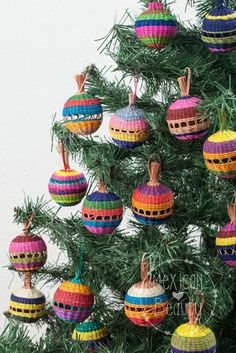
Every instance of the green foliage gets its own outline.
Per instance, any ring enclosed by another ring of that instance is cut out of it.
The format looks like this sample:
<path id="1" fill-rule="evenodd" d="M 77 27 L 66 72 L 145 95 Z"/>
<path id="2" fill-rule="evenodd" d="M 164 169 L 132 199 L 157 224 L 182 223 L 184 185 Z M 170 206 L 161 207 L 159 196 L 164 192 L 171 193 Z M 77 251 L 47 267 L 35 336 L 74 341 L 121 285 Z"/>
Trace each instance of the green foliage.
<path id="1" fill-rule="evenodd" d="M 235 351 L 235 296 L 236 274 L 216 257 L 215 236 L 220 227 L 228 221 L 226 206 L 232 199 L 235 182 L 216 178 L 206 170 L 202 155 L 203 140 L 185 143 L 178 141 L 169 134 L 165 120 L 167 106 L 180 95 L 176 80 L 187 66 L 192 68 L 191 94 L 203 97 L 202 111 L 211 117 L 210 134 L 219 129 L 218 115 L 222 110 L 226 112 L 228 128 L 235 128 L 236 98 L 236 53 L 217 55 L 210 54 L 200 39 L 200 27 L 179 25 L 179 30 L 175 39 L 168 47 L 161 51 L 146 48 L 135 38 L 132 17 L 126 13 L 122 23 L 115 25 L 100 47 L 101 51 L 111 56 L 115 63 L 113 70 L 121 72 L 121 78 L 110 81 L 106 78 L 107 73 L 93 65 L 87 85 L 89 91 L 101 97 L 107 114 L 128 104 L 128 94 L 131 90 L 133 76 L 138 77 L 142 88 L 136 104 L 144 109 L 151 127 L 151 136 L 144 145 L 133 150 L 124 150 L 113 144 L 109 138 L 79 137 L 68 132 L 60 122 L 54 122 L 52 130 L 55 139 L 62 140 L 73 159 L 89 169 L 92 184 L 99 177 L 108 185 L 110 190 L 120 195 L 126 207 L 130 207 L 131 194 L 136 186 L 148 180 L 147 162 L 154 153 L 158 155 L 162 163 L 161 180 L 173 189 L 175 196 L 175 215 L 169 225 L 158 227 L 147 227 L 130 220 L 128 229 L 119 229 L 112 236 L 97 237 L 91 234 L 83 227 L 79 212 L 73 213 L 70 217 L 62 219 L 58 208 L 52 207 L 42 199 L 34 201 L 26 199 L 23 206 L 16 208 L 14 219 L 18 224 L 30 217 L 31 211 L 35 210 L 32 231 L 49 236 L 50 240 L 66 253 L 69 262 L 58 266 L 50 263 L 36 274 L 35 280 L 52 284 L 73 277 L 78 268 L 81 248 L 85 249 L 85 268 L 82 279 L 93 287 L 96 298 L 95 310 L 97 318 L 109 326 L 111 333 L 111 347 L 102 351 L 109 353 L 163 353 L 169 350 L 170 335 L 162 332 L 173 332 L 177 325 L 187 321 L 184 314 L 176 317 L 168 316 L 158 328 L 141 328 L 129 323 L 123 312 L 124 295 L 131 285 L 140 280 L 140 258 L 146 252 L 152 275 L 158 279 L 175 274 L 189 298 L 196 300 L 196 286 L 189 279 L 193 273 L 201 279 L 200 289 L 205 295 L 205 304 L 202 320 L 209 318 L 208 325 L 215 330 L 219 344 L 218 352 L 227 353 Z M 69 344 L 72 326 L 61 323 L 49 312 L 46 335 L 34 344 L 26 330 L 11 324 L 0 336 L 1 352 L 49 353 L 80 352 L 79 346 Z M 191 1 L 200 19 L 212 8 L 214 1 Z M 174 284 L 168 281 L 166 289 L 172 307 L 177 303 L 172 295 L 175 290 Z M 228 5 L 235 7 L 236 1 L 232 0 Z M 140 1 L 145 5 L 149 1 Z M 124 82 L 130 82 L 129 87 Z"/>

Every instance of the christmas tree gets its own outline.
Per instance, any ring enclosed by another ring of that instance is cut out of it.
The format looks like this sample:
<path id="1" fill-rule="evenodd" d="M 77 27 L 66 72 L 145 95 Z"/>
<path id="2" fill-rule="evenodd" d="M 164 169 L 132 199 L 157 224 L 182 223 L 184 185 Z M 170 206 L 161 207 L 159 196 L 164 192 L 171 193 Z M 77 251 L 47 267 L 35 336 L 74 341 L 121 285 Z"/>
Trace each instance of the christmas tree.
<path id="1" fill-rule="evenodd" d="M 101 99 L 106 114 L 104 120 L 114 111 L 116 116 L 133 108 L 135 117 L 139 116 L 147 122 L 136 141 L 131 138 L 124 145 L 121 135 L 127 132 L 124 127 L 120 129 L 110 125 L 113 142 L 109 137 L 100 139 L 71 132 L 64 122 L 54 122 L 52 130 L 54 139 L 61 143 L 64 169 L 69 170 L 66 153 L 90 174 L 90 195 L 98 182 L 100 193 L 112 195 L 107 201 L 115 203 L 111 228 L 105 232 L 101 225 L 96 229 L 96 219 L 90 217 L 91 207 L 98 207 L 97 198 L 87 197 L 83 207 L 83 221 L 76 205 L 68 218 L 61 218 L 58 208 L 40 198 L 35 202 L 28 198 L 23 206 L 15 208 L 14 221 L 24 225 L 25 233 L 47 234 L 52 242 L 68 256 L 68 262 L 63 265 L 46 265 L 33 274 L 32 280 L 35 285 L 40 281 L 58 285 L 77 276 L 73 283 L 80 285 L 80 280 L 92 289 L 95 299 L 92 321 L 102 322 L 109 330 L 108 340 L 96 351 L 123 353 L 170 352 L 171 336 L 178 326 L 187 322 L 186 304 L 193 302 L 200 306 L 200 323 L 214 330 L 217 341 L 217 353 L 236 352 L 235 286 L 236 278 L 232 260 L 235 250 L 229 253 L 221 247 L 222 241 L 219 234 L 218 251 L 224 261 L 217 254 L 215 240 L 220 228 L 230 221 L 235 224 L 235 204 L 233 204 L 235 150 L 225 162 L 231 169 L 217 168 L 220 163 L 216 158 L 210 161 L 208 145 L 217 142 L 216 138 L 205 142 L 207 138 L 219 130 L 234 130 L 236 109 L 235 83 L 236 71 L 236 56 L 232 42 L 236 26 L 230 28 L 230 50 L 226 54 L 212 52 L 209 48 L 217 49 L 217 45 L 203 43 L 212 37 L 201 31 L 202 20 L 216 5 L 214 0 L 191 1 L 187 6 L 194 6 L 199 22 L 197 26 L 177 22 L 177 34 L 167 43 L 158 42 L 150 48 L 151 41 L 137 38 L 139 30 L 134 31 L 134 20 L 128 13 L 120 24 L 116 24 L 101 45 L 102 53 L 111 56 L 115 64 L 114 70 L 121 74 L 120 79 L 109 82 L 105 73 L 93 65 L 85 72 L 89 75 L 76 77 L 84 100 L 94 94 Z M 36 342 L 30 338 L 29 330 L 16 321 L 13 315 L 8 314 L 10 323 L 0 336 L 1 352 L 49 353 L 70 352 L 83 352 L 83 346 L 71 340 L 76 324 L 62 321 L 57 317 L 48 302 L 47 315 L 38 321 L 38 325 L 46 325 L 45 335 Z M 158 320 L 142 317 L 142 312 L 130 303 L 130 288 L 142 278 L 145 283 L 151 286 L 155 280 L 165 292 L 164 301 L 166 312 Z M 169 196 L 164 210 L 160 207 L 142 208 L 144 197 L 138 198 L 144 184 L 150 188 L 162 187 Z M 184 109 L 188 106 L 187 100 L 194 100 L 190 110 L 198 106 L 200 119 L 194 123 L 197 130 L 186 130 L 186 123 L 177 122 L 175 100 L 180 104 L 180 90 Z M 131 208 L 135 216 L 129 216 L 129 222 L 117 227 L 122 217 L 121 199 L 127 212 Z M 236 8 L 236 0 L 228 0 L 229 8 Z M 98 121 L 101 117 L 101 110 L 94 112 Z M 30 280 L 29 275 L 24 277 L 26 287 Z M 231 266 L 224 264 L 229 254 Z M 204 352 L 214 353 L 216 348 L 210 348 Z M 141 28 L 142 17 L 135 26 Z M 169 24 L 175 21 L 173 17 L 168 17 Z M 221 8 L 224 1 L 218 1 L 217 6 Z M 150 1 L 140 1 L 146 7 Z M 94 305 L 91 298 L 89 310 Z M 143 257 L 141 274 L 140 265 Z M 83 93 L 84 85 L 87 93 Z"/>

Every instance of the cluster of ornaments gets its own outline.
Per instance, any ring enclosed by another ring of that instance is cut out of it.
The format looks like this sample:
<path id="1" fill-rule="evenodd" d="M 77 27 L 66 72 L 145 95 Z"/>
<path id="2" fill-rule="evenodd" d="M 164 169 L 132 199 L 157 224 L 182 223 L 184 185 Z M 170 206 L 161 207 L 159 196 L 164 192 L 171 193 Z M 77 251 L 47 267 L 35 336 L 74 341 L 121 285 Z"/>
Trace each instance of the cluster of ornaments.
<path id="1" fill-rule="evenodd" d="M 30 233 L 31 221 L 26 223 L 24 228 L 23 233 L 14 238 L 10 244 L 9 249 L 9 259 L 12 266 L 16 271 L 24 273 L 24 283 L 23 287 L 15 291 L 11 295 L 8 313 L 12 317 L 20 321 L 27 323 L 31 323 L 35 322 L 46 315 L 46 300 L 44 295 L 38 290 L 31 285 L 31 274 L 43 267 L 47 259 L 47 248 L 45 242 L 40 236 Z"/>
<path id="2" fill-rule="evenodd" d="M 108 345 L 108 330 L 104 325 L 99 322 L 94 321 L 92 317 L 94 302 L 94 295 L 91 287 L 83 283 L 80 277 L 80 272 L 72 279 L 64 282 L 59 286 L 54 294 L 53 301 L 53 309 L 57 317 L 64 322 L 77 325 L 76 326 L 72 334 L 72 342 L 79 342 L 80 346 L 85 350 L 89 350 L 96 351 L 98 347 L 103 347 Z"/>

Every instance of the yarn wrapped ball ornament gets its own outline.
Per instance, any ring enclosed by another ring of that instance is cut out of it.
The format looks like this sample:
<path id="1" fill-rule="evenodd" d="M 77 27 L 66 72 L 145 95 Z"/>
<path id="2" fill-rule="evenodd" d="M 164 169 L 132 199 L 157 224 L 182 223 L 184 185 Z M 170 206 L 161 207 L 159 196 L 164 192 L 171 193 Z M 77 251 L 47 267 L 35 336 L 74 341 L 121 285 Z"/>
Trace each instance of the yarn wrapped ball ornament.
<path id="1" fill-rule="evenodd" d="M 141 266 L 141 282 L 136 283 L 130 288 L 125 296 L 125 300 L 124 304 L 125 310 L 125 314 L 130 321 L 135 324 L 139 326 L 151 326 L 159 324 L 163 320 L 167 314 L 168 308 L 168 298 L 163 288 L 157 283 L 151 280 L 150 276 L 148 275 L 149 267 L 147 263 L 144 259 L 145 254 L 142 259 Z"/>
<path id="2" fill-rule="evenodd" d="M 208 117 L 203 115 L 199 112 L 199 106 L 202 100 L 198 97 L 189 95 L 190 90 L 191 72 L 190 68 L 185 68 L 188 72 L 188 77 L 183 76 L 178 78 L 178 82 L 180 87 L 181 93 L 181 97 L 171 104 L 167 112 L 167 122 L 170 133 L 180 140 L 185 141 L 190 141 L 199 139 L 206 135 L 210 124 L 210 121 Z"/>
<path id="3" fill-rule="evenodd" d="M 204 18 L 201 36 L 202 40 L 206 45 L 209 50 L 213 53 L 228 53 L 234 51 L 236 48 L 236 13 L 234 10 L 224 6 L 225 0 L 217 0 L 215 8 Z"/>
<path id="4" fill-rule="evenodd" d="M 108 330 L 104 325 L 99 322 L 93 321 L 87 321 L 89 322 L 84 322 L 77 325 L 73 332 L 72 337 L 72 341 L 75 342 L 79 342 L 80 345 L 83 350 L 88 351 L 95 351 L 100 347 L 106 347 L 108 343 Z"/>
<path id="5" fill-rule="evenodd" d="M 94 299 L 94 295 L 91 288 L 87 285 L 83 284 L 78 274 L 74 279 L 67 281 L 63 282 L 57 289 L 54 295 L 53 300 L 53 309 L 55 313 L 62 321 L 70 323 L 82 322 L 88 318 L 91 314 L 93 309 Z"/>
<path id="6" fill-rule="evenodd" d="M 170 12 L 165 10 L 163 4 L 156 1 L 153 1 L 148 4 L 148 9 L 140 15 L 137 18 L 135 22 L 135 30 L 137 38 L 145 45 L 148 47 L 153 48 L 161 49 L 168 45 L 175 36 L 176 35 L 177 27 L 176 17 L 171 14 Z"/>
<path id="7" fill-rule="evenodd" d="M 204 144 L 203 147 L 203 154 L 206 166 L 208 169 L 210 171 L 221 178 L 229 179 L 236 177 L 236 132 L 231 130 L 221 130 L 216 133 L 210 136 Z"/>
<path id="8" fill-rule="evenodd" d="M 149 125 L 145 117 L 144 111 L 140 109 L 135 106 L 136 93 L 130 93 L 129 96 L 129 106 L 128 106 L 117 111 L 113 114 L 110 120 L 109 127 L 109 131 L 113 141 L 116 144 L 120 147 L 130 149 L 137 147 L 141 145 L 148 139 L 149 133 Z"/>
<path id="9" fill-rule="evenodd" d="M 225 264 L 231 267 L 235 267 L 236 265 L 236 192 L 235 195 L 235 201 L 233 204 L 229 204 L 228 207 L 228 212 L 231 222 L 226 224 L 225 226 L 221 228 L 216 238 L 216 245 L 218 256 L 223 260 Z"/>
<path id="10" fill-rule="evenodd" d="M 10 244 L 9 249 L 9 257 L 11 264 L 15 270 L 24 272 L 31 271 L 36 271 L 42 267 L 43 267 L 46 262 L 47 258 L 47 249 L 46 245 L 44 241 L 40 236 L 33 234 L 28 234 L 27 230 L 21 234 L 14 238 Z"/>
<path id="11" fill-rule="evenodd" d="M 176 329 L 171 339 L 171 353 L 216 353 L 216 339 L 214 334 L 211 329 L 205 326 L 201 326 L 197 323 L 198 319 L 196 312 L 196 303 L 190 303 L 186 305 L 189 318 L 189 322 L 181 325 Z"/>
<path id="12" fill-rule="evenodd" d="M 97 235 L 101 235 L 112 234 L 120 224 L 123 218 L 123 205 L 121 200 L 118 195 L 115 194 L 108 191 L 106 187 L 99 182 L 99 187 L 97 191 L 87 196 L 83 204 L 82 209 L 82 221 L 83 225 L 87 228 L 89 232 Z"/>
<path id="13" fill-rule="evenodd" d="M 37 321 L 46 315 L 46 300 L 44 295 L 39 291 L 31 285 L 31 273 L 27 272 L 25 275 L 24 287 L 16 291 L 11 294 L 8 314 L 12 317 L 22 322 L 27 323 L 33 323 Z"/>
<path id="14" fill-rule="evenodd" d="M 74 206 L 80 203 L 86 193 L 88 186 L 87 180 L 82 172 L 74 170 L 70 168 L 68 160 L 68 155 L 64 152 L 64 147 L 63 145 L 59 147 L 61 152 L 64 166 L 64 168 L 53 173 L 50 179 L 48 187 L 49 193 L 52 198 L 58 205 L 66 207 Z"/>
<path id="15" fill-rule="evenodd" d="M 64 126 L 70 131 L 78 135 L 88 135 L 92 134 L 97 131 L 100 126 L 102 122 L 103 116 L 103 111 L 100 99 L 97 98 L 93 95 L 85 91 L 84 87 L 88 74 L 80 74 L 75 76 L 76 81 L 78 85 L 78 92 L 74 95 L 68 99 L 64 106 L 63 112 L 64 122 Z"/>
<path id="16" fill-rule="evenodd" d="M 149 182 L 137 187 L 134 191 L 132 197 L 132 211 L 136 219 L 141 223 L 147 225 L 156 225 L 164 223 L 170 220 L 171 215 L 173 214 L 174 198 L 173 192 L 170 188 L 163 184 L 159 183 L 158 178 L 159 180 L 160 163 L 156 162 L 149 162 L 149 170 L 150 178 Z"/>

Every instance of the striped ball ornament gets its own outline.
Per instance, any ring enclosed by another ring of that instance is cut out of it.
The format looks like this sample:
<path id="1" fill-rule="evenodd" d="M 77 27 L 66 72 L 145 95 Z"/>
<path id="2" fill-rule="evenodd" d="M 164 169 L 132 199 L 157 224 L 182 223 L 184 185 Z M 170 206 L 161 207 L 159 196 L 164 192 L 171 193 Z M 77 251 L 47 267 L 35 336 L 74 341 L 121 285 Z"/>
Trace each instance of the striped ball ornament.
<path id="1" fill-rule="evenodd" d="M 148 266 L 143 258 L 141 266 L 141 275 L 142 281 L 135 284 L 130 288 L 125 296 L 124 306 L 125 308 L 125 314 L 130 321 L 136 325 L 141 326 L 151 326 L 159 324 L 163 320 L 167 314 L 168 310 L 168 298 L 163 288 L 157 283 L 151 280 L 148 274 Z"/>
<path id="2" fill-rule="evenodd" d="M 234 51 L 236 48 L 236 13 L 234 10 L 224 6 L 224 0 L 218 0 L 214 9 L 204 18 L 201 37 L 203 42 L 204 42 L 209 50 L 213 53 L 228 53 Z"/>
<path id="3" fill-rule="evenodd" d="M 229 204 L 228 207 L 228 213 L 231 220 L 231 222 L 226 224 L 225 226 L 221 228 L 216 238 L 216 245 L 218 256 L 223 260 L 225 264 L 231 267 L 235 267 L 236 265 L 236 198 L 235 196 L 235 201 L 233 204 Z"/>
<path id="4" fill-rule="evenodd" d="M 78 93 L 69 98 L 65 104 L 63 109 L 64 125 L 68 130 L 78 135 L 89 135 L 97 131 L 100 126 L 102 122 L 103 116 L 103 111 L 101 101 L 97 98 L 91 94 L 84 91 L 85 75 L 78 75 L 75 77 L 78 84 L 79 89 Z"/>
<path id="5" fill-rule="evenodd" d="M 45 296 L 41 292 L 34 288 L 26 288 L 24 287 L 12 293 L 10 299 L 9 312 L 14 318 L 26 323 L 31 323 L 35 322 L 46 315 L 45 307 L 46 303 Z"/>
<path id="6" fill-rule="evenodd" d="M 87 196 L 83 204 L 82 211 L 82 219 L 83 225 L 87 228 L 89 232 L 98 235 L 102 235 L 111 234 L 114 232 L 121 222 L 123 217 L 123 205 L 121 199 L 115 194 L 110 192 L 105 188 L 99 186 L 99 190 Z"/>
<path id="7" fill-rule="evenodd" d="M 190 68 L 186 68 L 188 71 L 188 79 L 184 76 L 179 78 L 178 81 L 181 91 L 181 98 L 177 99 L 174 103 L 172 103 L 168 109 L 166 118 L 168 127 L 171 134 L 175 136 L 178 140 L 187 141 L 197 140 L 197 139 L 201 138 L 207 134 L 210 121 L 208 117 L 201 114 L 199 110 L 199 106 L 202 101 L 200 98 L 193 96 L 189 95 L 190 87 L 191 72 Z"/>
<path id="8" fill-rule="evenodd" d="M 108 340 L 108 330 L 104 325 L 99 322 L 93 321 L 87 321 L 89 322 L 84 322 L 77 325 L 73 332 L 72 337 L 72 341 L 77 342 L 79 342 L 80 345 L 83 350 L 90 351 L 95 351 L 100 347 L 102 348 L 107 346 Z"/>
<path id="9" fill-rule="evenodd" d="M 165 223 L 170 220 L 172 213 L 173 215 L 174 197 L 173 193 L 170 188 L 165 185 L 158 182 L 160 164 L 156 162 L 152 162 L 150 165 L 150 180 L 149 182 L 137 187 L 134 191 L 132 197 L 132 211 L 136 219 L 141 223 L 147 225 L 156 225 L 160 224 Z"/>
<path id="10" fill-rule="evenodd" d="M 12 240 L 9 247 L 9 257 L 11 264 L 15 270 L 23 272 L 32 271 L 36 271 L 42 267 L 43 267 L 47 259 L 47 249 L 46 245 L 44 241 L 40 236 L 32 234 L 22 233 L 24 234 L 19 235 Z"/>
<path id="11" fill-rule="evenodd" d="M 175 331 L 172 337 L 171 342 L 171 353 L 216 353 L 216 339 L 214 334 L 211 329 L 205 326 L 199 326 L 198 324 L 194 324 L 186 323 L 187 324 L 180 325 Z"/>
<path id="12" fill-rule="evenodd" d="M 83 173 L 79 171 L 68 169 L 63 169 L 57 171 L 51 176 L 48 187 L 50 195 L 55 202 L 61 206 L 66 206 L 64 207 L 72 206 L 76 205 L 81 202 L 86 193 L 88 185 L 85 177 Z"/>
<path id="13" fill-rule="evenodd" d="M 161 49 L 168 45 L 175 36 L 176 35 L 177 27 L 176 17 L 171 14 L 170 12 L 165 10 L 162 4 L 156 1 L 153 1 L 148 4 L 148 9 L 140 15 L 138 17 L 135 22 L 135 30 L 137 38 L 145 45 L 148 47 L 153 48 Z"/>
<path id="14" fill-rule="evenodd" d="M 125 148 L 131 149 L 137 147 L 141 145 L 148 139 L 149 133 L 149 125 L 145 117 L 144 111 L 140 109 L 135 106 L 135 96 L 132 94 L 130 94 L 130 102 L 129 106 L 116 111 L 110 120 L 109 127 L 109 131 L 113 141 L 115 143 L 120 147 Z"/>
<path id="15" fill-rule="evenodd" d="M 94 300 L 94 296 L 91 288 L 81 282 L 81 281 L 77 276 L 73 279 L 68 281 L 63 282 L 58 288 L 55 293 L 53 299 L 53 309 L 55 313 L 62 321 L 70 323 L 82 322 L 88 318 L 91 314 L 93 309 Z"/>
<path id="16" fill-rule="evenodd" d="M 203 154 L 206 166 L 208 170 L 212 172 L 216 175 L 222 178 L 228 178 L 228 179 L 236 177 L 236 132 L 231 130 L 221 130 L 216 133 L 210 136 L 204 144 L 203 149 Z"/>

